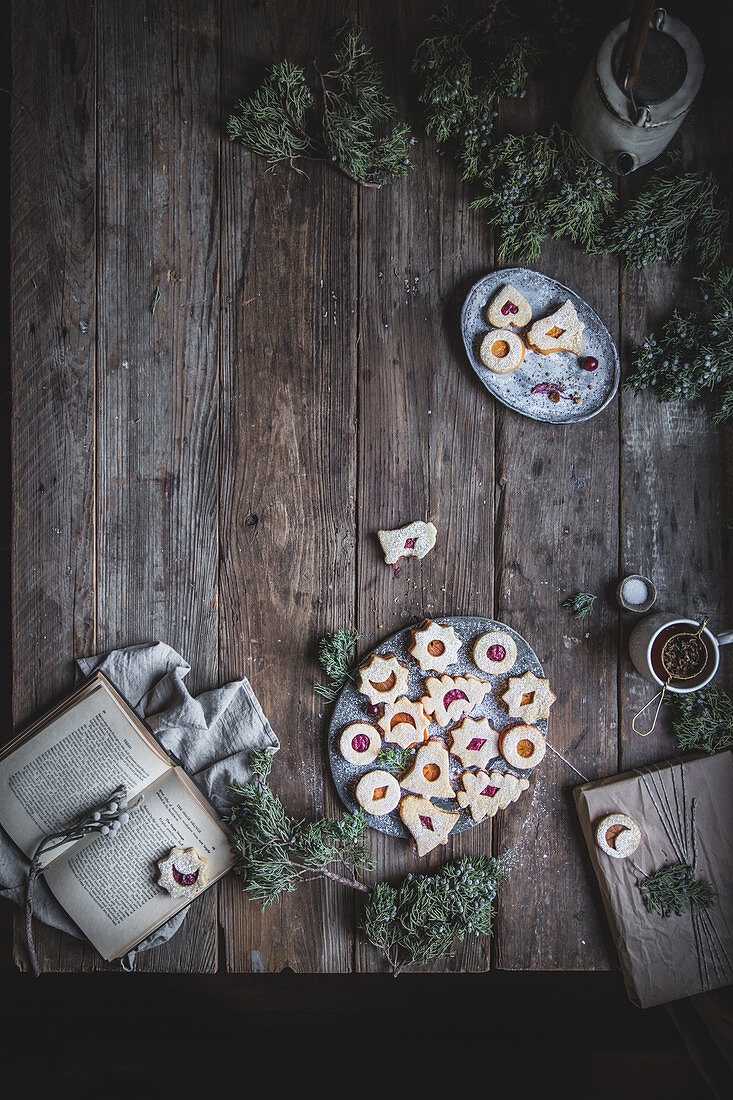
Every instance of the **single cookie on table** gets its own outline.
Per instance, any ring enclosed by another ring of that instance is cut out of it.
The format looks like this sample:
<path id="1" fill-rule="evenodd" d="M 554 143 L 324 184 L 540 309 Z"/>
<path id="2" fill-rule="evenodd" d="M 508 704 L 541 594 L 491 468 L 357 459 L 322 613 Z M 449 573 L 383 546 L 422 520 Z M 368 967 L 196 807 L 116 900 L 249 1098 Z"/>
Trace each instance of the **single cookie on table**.
<path id="1" fill-rule="evenodd" d="M 157 862 L 158 872 L 157 883 L 173 897 L 193 898 L 204 889 L 208 882 L 207 873 L 208 859 L 200 855 L 194 847 L 184 849 L 178 846 L 173 846 L 166 856 Z"/>
<path id="2" fill-rule="evenodd" d="M 355 791 L 356 799 L 365 811 L 374 816 L 383 816 L 393 811 L 397 806 L 400 800 L 401 794 L 400 786 L 396 778 L 388 772 L 381 770 L 375 770 L 365 774 L 357 783 Z"/>
<path id="3" fill-rule="evenodd" d="M 487 309 L 487 317 L 490 324 L 497 328 L 504 328 L 509 325 L 524 327 L 532 321 L 532 309 L 525 296 L 510 284 L 505 284 L 492 299 Z"/>
<path id="4" fill-rule="evenodd" d="M 494 675 L 504 675 L 508 673 L 516 662 L 517 654 L 517 647 L 515 641 L 507 632 L 500 630 L 492 630 L 481 635 L 474 644 L 473 651 L 473 661 L 481 671 Z"/>
<path id="5" fill-rule="evenodd" d="M 438 846 L 446 842 L 450 833 L 460 818 L 459 812 L 447 811 L 433 805 L 430 800 L 421 796 L 409 794 L 403 797 L 399 806 L 400 817 L 416 842 L 418 856 L 422 857 Z"/>
<path id="6" fill-rule="evenodd" d="M 525 724 L 519 724 L 503 732 L 499 741 L 499 747 L 501 754 L 510 765 L 520 769 L 532 769 L 540 763 L 546 752 L 546 740 L 543 734 L 533 726 Z"/>
<path id="7" fill-rule="evenodd" d="M 401 779 L 400 784 L 404 789 L 431 799 L 436 798 L 451 799 L 456 797 L 450 779 L 450 763 L 448 751 L 442 741 L 430 740 L 417 750 L 412 767 Z"/>
<path id="8" fill-rule="evenodd" d="M 357 690 L 366 696 L 374 704 L 393 702 L 399 695 L 403 695 L 407 692 L 409 677 L 408 669 L 392 652 L 384 655 L 373 654 L 358 668 Z"/>
<path id="9" fill-rule="evenodd" d="M 520 718 L 529 724 L 548 717 L 551 706 L 557 698 L 550 688 L 548 679 L 538 677 L 529 670 L 520 677 L 509 677 L 509 685 L 507 690 L 501 697 L 507 708 L 510 716 Z"/>
<path id="10" fill-rule="evenodd" d="M 412 642 L 408 647 L 408 651 L 423 671 L 445 672 L 449 665 L 456 663 L 462 642 L 452 626 L 446 623 L 438 623 L 428 619 L 418 628 L 412 630 Z"/>
<path id="11" fill-rule="evenodd" d="M 524 343 L 519 335 L 507 329 L 492 331 L 486 334 L 479 347 L 479 357 L 484 366 L 495 374 L 508 374 L 517 369 L 523 360 L 526 349 Z"/>
<path id="12" fill-rule="evenodd" d="M 583 347 L 583 339 L 582 335 L 585 325 L 580 320 L 571 300 L 566 300 L 556 311 L 532 324 L 527 334 L 527 343 L 533 350 L 542 354 L 549 354 L 560 351 L 569 351 L 578 356 L 582 355 Z"/>
<path id="13" fill-rule="evenodd" d="M 471 712 L 491 690 L 490 684 L 475 677 L 454 677 L 444 675 L 440 677 L 427 677 L 424 682 L 425 693 L 420 699 L 427 713 L 433 716 L 438 726 L 445 726 L 453 721 L 457 721 Z"/>
<path id="14" fill-rule="evenodd" d="M 393 702 L 385 704 L 383 716 L 378 721 L 385 742 L 395 743 L 401 747 L 407 749 L 427 739 L 427 730 L 430 723 L 430 717 L 425 711 L 420 701 L 412 701 L 406 696 L 401 696 Z"/>
<path id="15" fill-rule="evenodd" d="M 620 859 L 630 856 L 637 848 L 641 841 L 641 831 L 636 821 L 628 815 L 621 813 L 606 815 L 598 824 L 595 836 L 597 844 L 605 853 L 613 858 Z"/>
<path id="16" fill-rule="evenodd" d="M 358 721 L 351 723 L 344 727 L 340 737 L 339 746 L 342 755 L 350 764 L 361 765 L 371 764 L 376 758 L 381 748 L 381 736 L 377 728 L 370 723 Z"/>
<path id="17" fill-rule="evenodd" d="M 415 557 L 421 559 L 434 547 L 437 535 L 437 529 L 431 522 L 415 521 L 403 527 L 392 530 L 379 530 L 377 533 L 387 564 L 394 565 L 402 557 Z"/>
<path id="18" fill-rule="evenodd" d="M 469 808 L 474 821 L 479 822 L 488 817 L 492 817 L 499 811 L 518 799 L 523 791 L 527 789 L 529 784 L 527 779 L 517 777 L 512 774 L 493 770 L 489 773 L 481 770 L 476 772 L 464 771 L 460 777 L 462 789 L 457 792 L 458 803 L 463 808 Z"/>
<path id="19" fill-rule="evenodd" d="M 458 758 L 465 768 L 472 767 L 485 768 L 489 761 L 499 756 L 499 733 L 492 728 L 487 718 L 476 719 L 466 716 L 460 723 L 449 731 L 450 743 L 450 754 Z"/>

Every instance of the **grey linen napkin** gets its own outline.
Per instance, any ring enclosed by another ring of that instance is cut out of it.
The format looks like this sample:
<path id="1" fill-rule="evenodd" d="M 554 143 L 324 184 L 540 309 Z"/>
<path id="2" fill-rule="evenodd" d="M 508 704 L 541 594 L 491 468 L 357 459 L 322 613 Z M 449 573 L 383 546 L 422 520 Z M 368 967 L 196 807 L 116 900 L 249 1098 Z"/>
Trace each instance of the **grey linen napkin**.
<path id="1" fill-rule="evenodd" d="M 167 644 L 160 642 L 123 648 L 77 661 L 77 683 L 96 671 L 103 672 L 152 731 L 165 750 L 175 757 L 218 811 L 225 814 L 230 806 L 229 786 L 247 782 L 251 775 L 248 763 L 250 750 L 260 747 L 274 753 L 280 745 L 246 677 L 193 697 L 183 683 L 191 666 Z M 0 827 L 0 894 L 24 906 L 25 886 L 29 861 Z M 80 939 L 84 935 L 52 896 L 41 877 L 34 893 L 34 915 L 41 921 Z M 132 970 L 137 953 L 165 943 L 180 928 L 188 909 L 179 912 L 123 958 L 123 968 Z"/>

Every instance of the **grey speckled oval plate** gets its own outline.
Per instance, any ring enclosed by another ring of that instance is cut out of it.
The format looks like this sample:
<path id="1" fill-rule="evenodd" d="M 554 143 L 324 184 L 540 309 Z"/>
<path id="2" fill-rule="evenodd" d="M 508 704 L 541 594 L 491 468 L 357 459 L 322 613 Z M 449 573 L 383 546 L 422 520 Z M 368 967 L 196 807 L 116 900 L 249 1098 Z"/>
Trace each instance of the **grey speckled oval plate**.
<path id="1" fill-rule="evenodd" d="M 529 269 L 511 268 L 495 271 L 485 276 L 472 287 L 463 306 L 461 322 L 464 345 L 474 371 L 492 395 L 509 408 L 536 420 L 560 424 L 582 422 L 598 414 L 610 403 L 617 391 L 620 379 L 620 363 L 618 351 L 606 327 L 592 308 L 576 293 L 554 279 Z M 533 321 L 548 315 L 569 298 L 585 326 L 583 333 L 583 357 L 593 356 L 600 366 L 593 372 L 584 371 L 577 356 L 567 351 L 543 355 L 528 349 L 520 366 L 510 374 L 502 375 L 490 371 L 481 362 L 478 351 L 482 339 L 492 328 L 487 319 L 487 306 L 499 289 L 509 282 L 524 295 L 532 307 Z M 532 394 L 533 386 L 545 382 L 563 382 L 566 394 L 580 395 L 580 403 L 563 399 L 556 403 L 551 402 L 546 393 Z"/>
<path id="2" fill-rule="evenodd" d="M 517 723 L 499 700 L 497 690 L 510 675 L 517 676 L 529 670 L 539 677 L 544 675 L 541 664 L 533 650 L 523 637 L 506 624 L 490 619 L 474 617 L 449 617 L 436 620 L 451 625 L 462 640 L 457 662 L 446 670 L 448 675 L 472 675 L 491 682 L 492 691 L 471 713 L 472 718 L 486 717 L 498 732 Z M 356 784 L 362 775 L 376 769 L 378 765 L 352 765 L 343 758 L 339 749 L 339 737 L 344 726 L 355 721 L 375 721 L 367 716 L 368 699 L 357 690 L 354 682 L 349 680 L 342 690 L 335 704 L 329 728 L 328 743 L 332 774 L 339 796 L 349 811 L 354 812 L 360 809 L 354 793 Z M 518 658 L 508 674 L 493 677 L 478 669 L 472 658 L 473 643 L 481 634 L 498 629 L 505 631 L 516 641 Z M 406 628 L 388 638 L 363 657 L 361 664 L 373 653 L 379 654 L 392 653 L 409 667 L 408 697 L 416 700 L 422 692 L 423 678 L 436 673 L 424 673 L 406 649 L 411 641 L 411 628 Z M 367 813 L 367 819 L 371 828 L 393 836 L 409 838 L 409 833 L 396 811 L 378 818 Z M 469 811 L 460 809 L 456 800 L 435 799 L 435 804 L 445 809 L 460 810 L 460 818 L 452 832 L 462 831 L 475 825 Z M 533 772 L 512 768 L 501 757 L 497 757 L 503 770 L 529 778 Z M 440 727 L 432 721 L 428 729 L 428 737 L 443 737 L 449 727 Z M 451 757 L 451 774 L 454 779 L 463 769 L 459 761 Z M 534 725 L 546 736 L 547 720 L 538 720 Z M 488 771 L 494 765 L 490 761 Z"/>

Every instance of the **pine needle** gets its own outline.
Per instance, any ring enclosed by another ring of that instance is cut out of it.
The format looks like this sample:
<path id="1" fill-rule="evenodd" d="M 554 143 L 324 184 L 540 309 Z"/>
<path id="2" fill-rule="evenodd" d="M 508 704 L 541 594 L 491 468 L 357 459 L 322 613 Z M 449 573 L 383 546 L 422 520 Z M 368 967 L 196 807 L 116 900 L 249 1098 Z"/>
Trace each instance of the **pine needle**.
<path id="1" fill-rule="evenodd" d="M 353 660 L 353 651 L 357 641 L 363 636 L 353 629 L 341 629 L 334 633 L 325 636 L 319 641 L 318 660 L 325 671 L 328 681 L 327 685 L 316 683 L 314 691 L 331 703 L 337 696 L 347 679 L 351 678 L 350 668 Z"/>
<path id="2" fill-rule="evenodd" d="M 640 880 L 637 884 L 641 892 L 645 906 L 650 913 L 655 913 L 665 919 L 674 914 L 681 915 L 687 902 L 696 910 L 706 910 L 718 904 L 718 895 L 714 886 L 708 882 L 694 879 L 694 871 L 688 863 L 679 862 L 665 865 L 656 871 Z"/>

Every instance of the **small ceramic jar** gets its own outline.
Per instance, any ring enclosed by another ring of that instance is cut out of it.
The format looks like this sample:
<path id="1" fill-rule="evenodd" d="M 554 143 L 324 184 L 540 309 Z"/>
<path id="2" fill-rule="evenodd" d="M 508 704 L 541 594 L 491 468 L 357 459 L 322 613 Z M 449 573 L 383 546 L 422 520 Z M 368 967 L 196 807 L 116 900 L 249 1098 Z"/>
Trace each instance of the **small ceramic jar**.
<path id="1" fill-rule="evenodd" d="M 616 594 L 619 605 L 627 610 L 638 613 L 644 613 L 652 607 L 656 600 L 657 593 L 653 582 L 644 576 L 636 574 L 624 576 L 617 587 Z M 642 585 L 646 592 L 646 597 L 639 601 L 638 594 L 643 594 Z"/>

